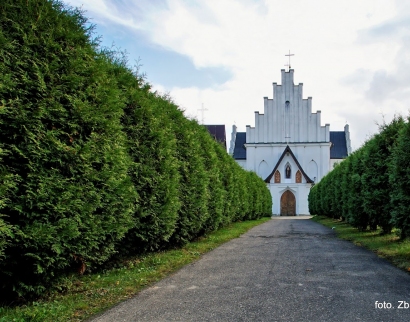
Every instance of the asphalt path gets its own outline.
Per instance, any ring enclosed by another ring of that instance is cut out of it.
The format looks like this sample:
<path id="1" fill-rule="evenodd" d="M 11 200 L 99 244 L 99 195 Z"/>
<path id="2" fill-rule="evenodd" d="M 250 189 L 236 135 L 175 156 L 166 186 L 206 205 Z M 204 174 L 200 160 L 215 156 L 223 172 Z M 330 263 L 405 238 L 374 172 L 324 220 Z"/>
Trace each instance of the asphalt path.
<path id="1" fill-rule="evenodd" d="M 233 240 L 202 256 L 198 261 L 183 268 L 169 277 L 144 290 L 133 298 L 122 303 L 92 320 L 96 322 L 129 321 L 327 321 L 410 321 L 410 274 L 396 268 L 370 251 L 346 241 L 337 239 L 334 231 L 308 219 L 293 219 L 280 217 L 254 228 L 239 238 Z"/>

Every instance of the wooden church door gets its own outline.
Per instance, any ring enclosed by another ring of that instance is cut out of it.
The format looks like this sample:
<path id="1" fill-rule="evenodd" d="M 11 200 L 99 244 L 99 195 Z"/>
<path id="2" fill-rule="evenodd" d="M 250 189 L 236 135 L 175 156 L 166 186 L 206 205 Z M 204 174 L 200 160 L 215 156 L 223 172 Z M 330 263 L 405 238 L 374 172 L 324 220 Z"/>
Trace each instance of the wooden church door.
<path id="1" fill-rule="evenodd" d="M 296 214 L 296 199 L 294 195 L 291 191 L 287 190 L 282 194 L 281 199 L 281 211 L 280 215 L 283 216 L 295 216 Z"/>

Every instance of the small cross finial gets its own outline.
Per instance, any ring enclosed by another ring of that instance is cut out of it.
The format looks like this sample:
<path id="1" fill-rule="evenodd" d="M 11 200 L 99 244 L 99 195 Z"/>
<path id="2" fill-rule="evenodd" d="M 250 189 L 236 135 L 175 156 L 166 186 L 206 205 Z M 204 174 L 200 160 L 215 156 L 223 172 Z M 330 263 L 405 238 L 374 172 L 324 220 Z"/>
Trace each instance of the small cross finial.
<path id="1" fill-rule="evenodd" d="M 290 51 L 289 49 L 289 54 L 284 55 L 289 57 L 289 61 L 288 64 L 284 65 L 287 66 L 288 66 L 289 70 L 291 69 L 290 57 L 295 55 L 293 54 L 291 54 Z"/>
<path id="2" fill-rule="evenodd" d="M 197 110 L 200 111 L 201 111 L 202 117 L 201 122 L 202 120 L 202 124 L 204 124 L 204 112 L 209 110 L 205 108 L 204 109 L 204 105 L 202 102 L 202 108 Z"/>

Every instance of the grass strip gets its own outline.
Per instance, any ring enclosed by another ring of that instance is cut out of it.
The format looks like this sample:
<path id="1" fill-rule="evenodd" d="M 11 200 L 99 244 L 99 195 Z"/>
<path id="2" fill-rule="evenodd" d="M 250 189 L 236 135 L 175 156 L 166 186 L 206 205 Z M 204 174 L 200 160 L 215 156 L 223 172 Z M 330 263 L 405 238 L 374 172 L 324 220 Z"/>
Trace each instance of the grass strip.
<path id="1" fill-rule="evenodd" d="M 261 224 L 271 219 L 266 217 L 258 220 L 238 222 L 222 228 L 186 245 L 182 248 L 155 253 L 146 254 L 141 256 L 125 259 L 121 262 L 120 267 L 95 274 L 90 274 L 82 276 L 71 276 L 65 283 L 69 290 L 63 293 L 54 293 L 46 299 L 15 308 L 0 307 L 0 322 L 53 321 L 83 321 L 88 318 L 111 307 L 116 304 L 133 296 L 140 291 L 179 269 L 185 265 L 197 260 L 202 255 L 230 240 L 238 237 L 253 227 Z"/>
<path id="2" fill-rule="evenodd" d="M 323 216 L 313 216 L 312 220 L 335 230 L 339 238 L 350 241 L 359 246 L 364 247 L 374 252 L 379 256 L 387 259 L 394 265 L 409 272 L 410 270 L 410 240 L 400 240 L 397 229 L 390 234 L 386 234 L 382 235 L 380 229 L 373 231 L 364 231 L 362 232 L 343 221 Z"/>

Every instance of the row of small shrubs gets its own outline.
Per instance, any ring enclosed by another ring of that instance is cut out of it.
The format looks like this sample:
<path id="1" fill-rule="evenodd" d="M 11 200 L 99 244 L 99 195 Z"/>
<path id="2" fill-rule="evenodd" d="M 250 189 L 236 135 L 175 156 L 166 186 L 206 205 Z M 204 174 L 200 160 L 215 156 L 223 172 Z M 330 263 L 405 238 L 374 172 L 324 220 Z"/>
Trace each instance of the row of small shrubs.
<path id="1" fill-rule="evenodd" d="M 410 125 L 409 121 L 400 116 L 395 118 L 388 124 L 384 124 L 379 127 L 379 132 L 370 139 L 360 148 L 350 155 L 325 176 L 320 182 L 311 189 L 309 196 L 309 213 L 343 219 L 360 230 L 381 228 L 382 233 L 390 233 L 394 227 L 400 230 L 401 238 L 410 237 Z"/>
<path id="2" fill-rule="evenodd" d="M 127 64 L 126 57 L 117 52 L 99 47 L 98 39 L 93 38 L 93 30 L 80 10 L 65 6 L 62 2 L 53 0 L 2 0 L 0 4 L 0 292 L 0 299 L 33 298 L 58 285 L 68 274 L 93 270 L 107 263 L 114 255 L 127 255 L 179 246 L 197 237 L 234 221 L 259 218 L 271 213 L 271 196 L 264 182 L 253 173 L 244 171 L 208 133 L 206 129 L 194 120 L 189 120 L 170 98 L 152 91 L 148 82 Z"/>

